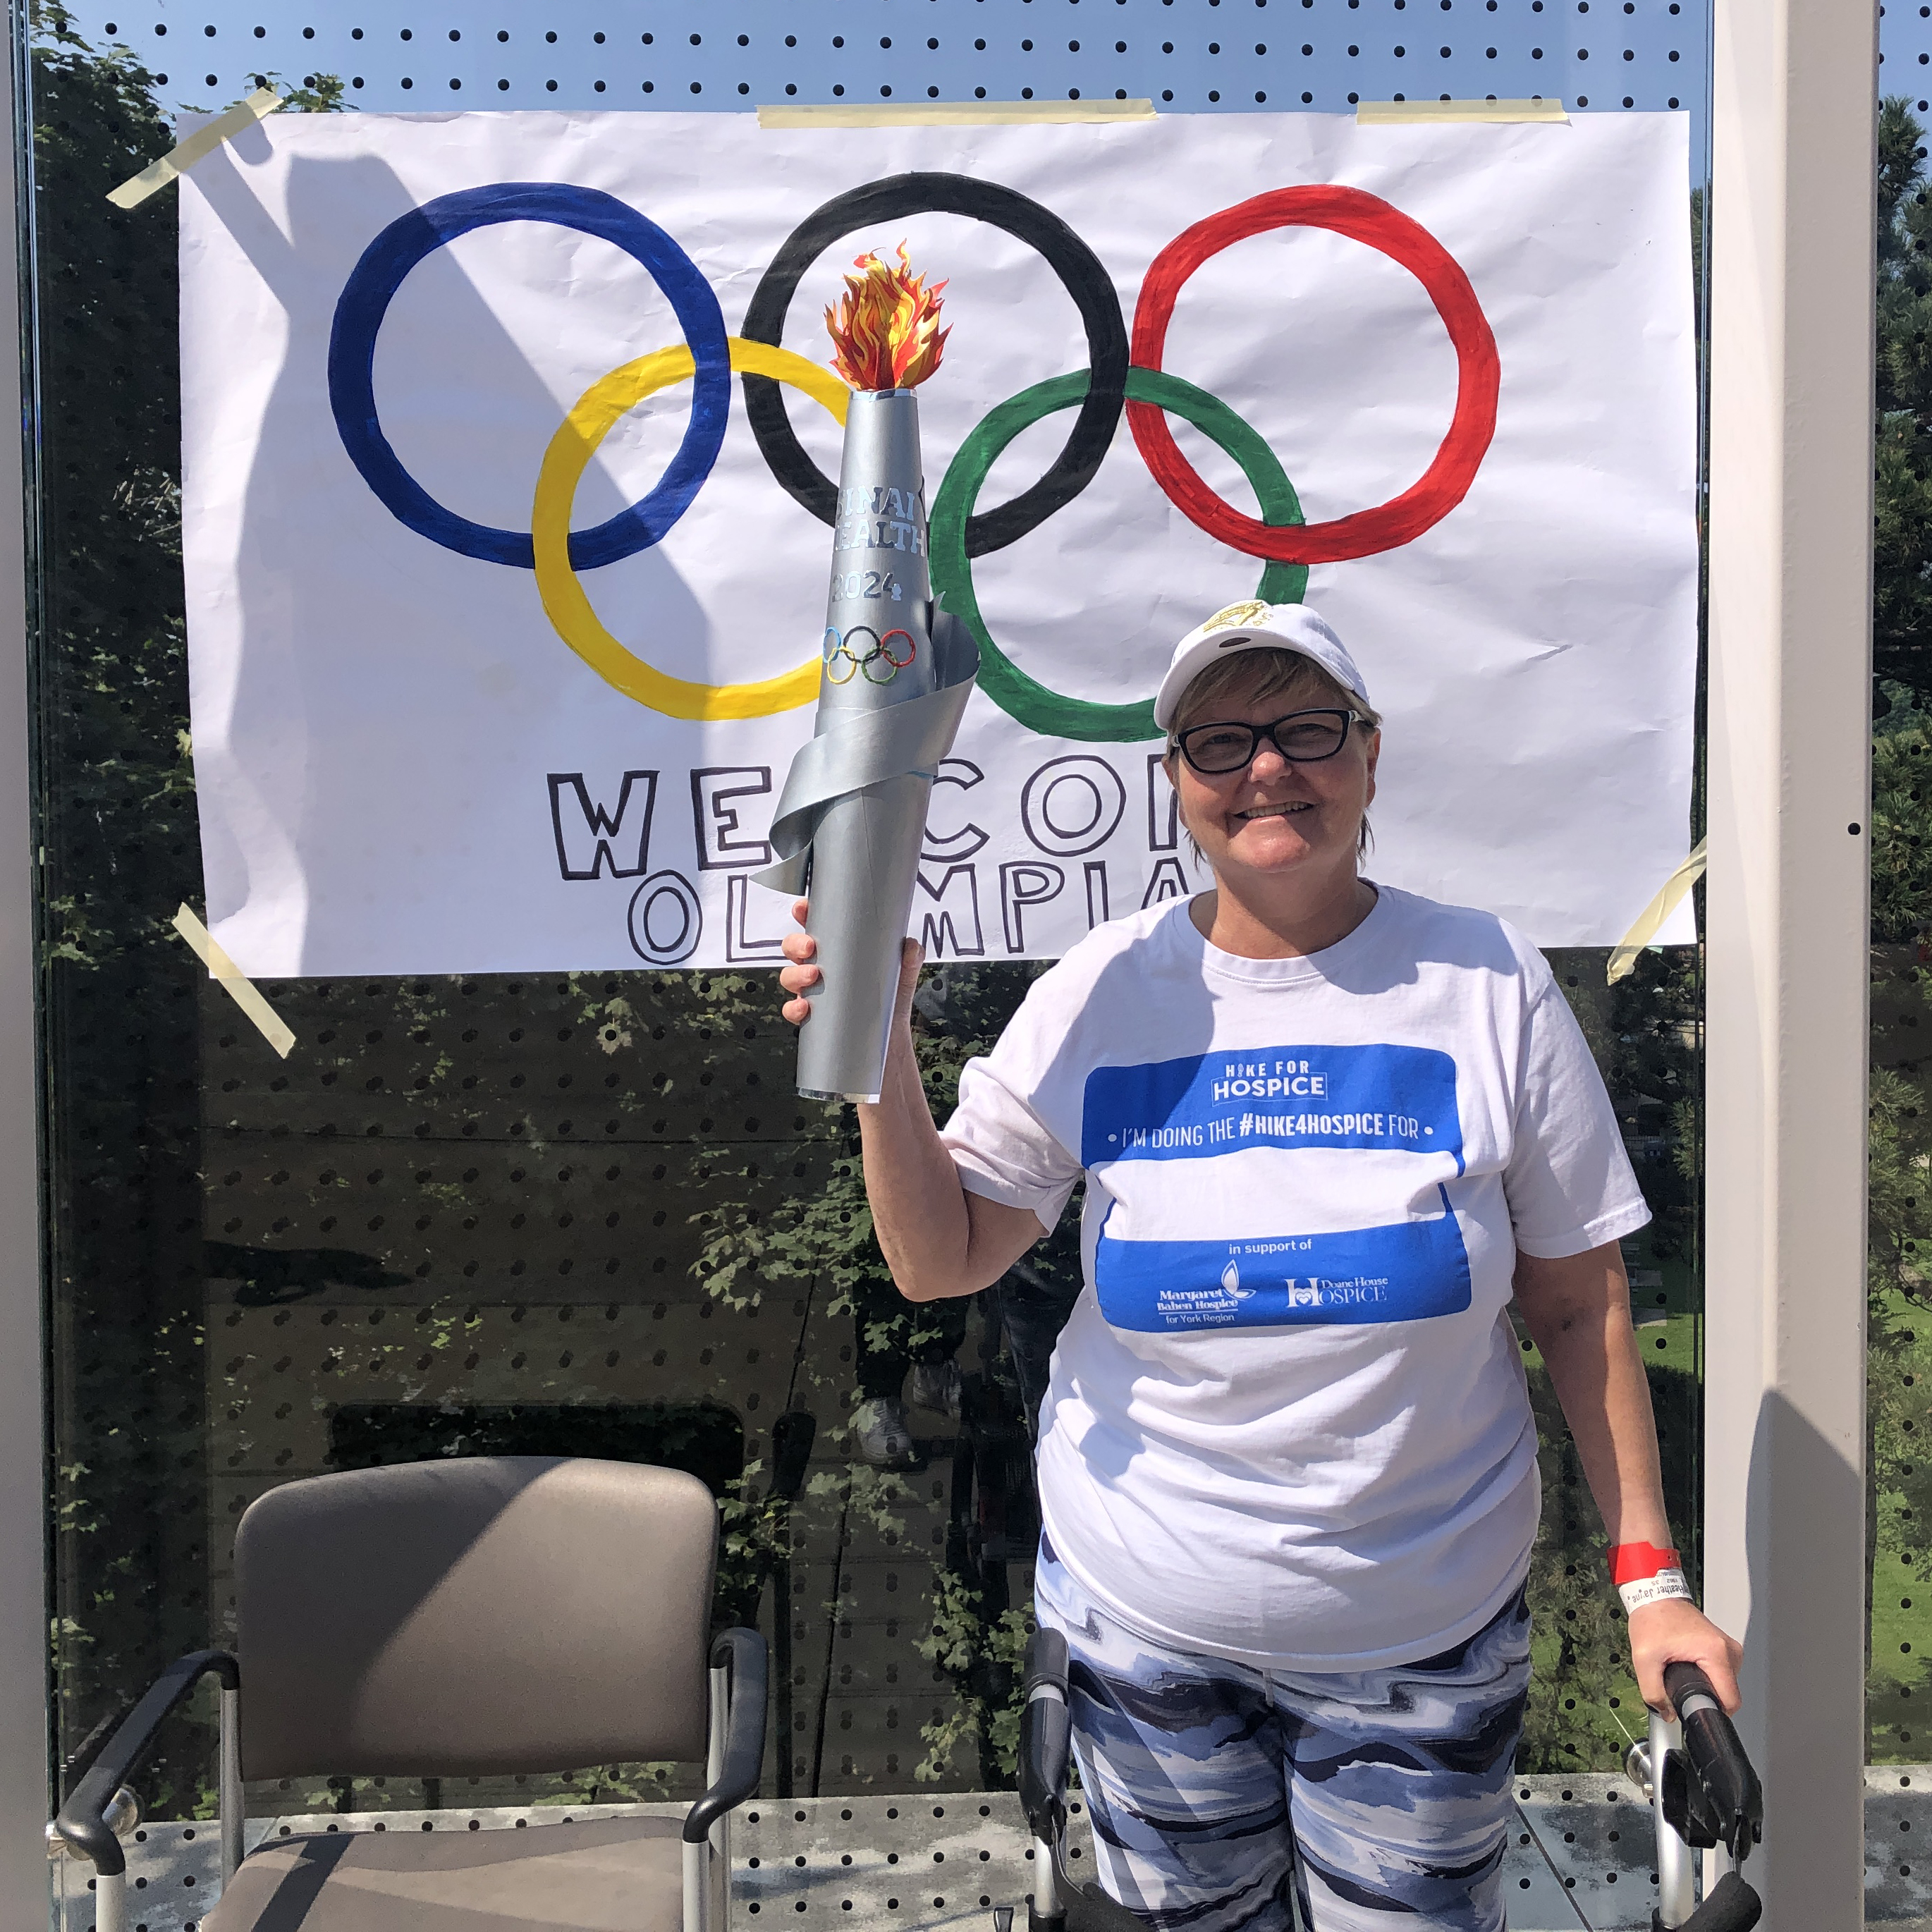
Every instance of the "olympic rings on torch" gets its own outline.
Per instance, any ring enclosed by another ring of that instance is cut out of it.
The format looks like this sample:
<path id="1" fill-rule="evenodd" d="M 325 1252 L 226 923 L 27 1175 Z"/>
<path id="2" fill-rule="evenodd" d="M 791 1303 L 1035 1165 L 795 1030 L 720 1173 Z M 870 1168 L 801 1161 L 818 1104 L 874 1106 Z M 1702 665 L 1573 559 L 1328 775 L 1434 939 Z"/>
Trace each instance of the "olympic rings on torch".
<path id="1" fill-rule="evenodd" d="M 824 675 L 830 682 L 841 686 L 849 682 L 855 674 L 862 671 L 868 681 L 880 686 L 891 683 L 898 672 L 914 662 L 917 643 L 910 633 L 902 628 L 890 629 L 882 638 L 868 626 L 860 625 L 841 634 L 836 627 L 826 627 L 824 652 Z M 906 649 L 904 657 L 894 657 L 888 646 L 894 637 L 904 639 Z M 854 641 L 862 635 L 872 640 L 868 648 L 854 650 Z M 881 662 L 888 668 L 883 675 L 875 674 L 872 666 Z"/>
<path id="2" fill-rule="evenodd" d="M 1126 405 L 1130 430 L 1151 474 L 1176 506 L 1204 531 L 1250 556 L 1304 564 L 1345 560 L 1399 547 L 1421 535 L 1463 500 L 1494 435 L 1501 371 L 1495 339 L 1466 273 L 1431 234 L 1388 203 L 1360 190 L 1336 186 L 1298 186 L 1263 194 L 1192 226 L 1166 247 L 1150 266 L 1136 310 L 1132 357 L 1136 368 L 1160 370 L 1175 298 L 1185 281 L 1208 258 L 1241 239 L 1285 226 L 1319 226 L 1368 244 L 1409 270 L 1424 286 L 1447 328 L 1459 363 L 1458 396 L 1450 427 L 1428 470 L 1408 490 L 1378 507 L 1318 524 L 1285 530 L 1242 515 L 1216 497 L 1181 454 L 1157 407 L 1134 400 Z"/>
<path id="3" fill-rule="evenodd" d="M 1310 564 L 1360 557 L 1413 542 L 1466 496 L 1494 436 L 1501 377 L 1496 343 L 1466 274 L 1429 232 L 1384 200 L 1346 186 L 1300 185 L 1260 194 L 1192 226 L 1162 249 L 1146 273 L 1130 339 L 1110 276 L 1093 251 L 1058 215 L 1016 190 L 958 174 L 930 172 L 883 178 L 827 200 L 788 236 L 754 291 L 740 337 L 728 337 L 718 299 L 691 259 L 664 230 L 625 204 L 596 190 L 554 183 L 501 183 L 440 196 L 387 226 L 367 248 L 345 283 L 334 314 L 327 360 L 329 400 L 344 449 L 377 499 L 409 529 L 463 556 L 533 571 L 545 612 L 562 640 L 619 692 L 667 716 L 693 720 L 765 716 L 811 703 L 820 680 L 891 682 L 917 648 L 910 632 L 826 629 L 818 657 L 762 681 L 716 685 L 681 680 L 646 662 L 610 635 L 576 574 L 656 545 L 688 508 L 716 463 L 726 429 L 732 373 L 742 376 L 751 428 L 776 481 L 824 523 L 835 522 L 836 491 L 792 430 L 779 386 L 797 387 L 844 424 L 850 393 L 829 370 L 779 346 L 790 303 L 806 271 L 842 236 L 927 212 L 959 214 L 992 225 L 1037 250 L 1076 304 L 1088 342 L 1089 369 L 1036 384 L 991 410 L 962 444 L 934 500 L 929 532 L 932 585 L 979 641 L 981 688 L 1019 723 L 1040 734 L 1096 743 L 1156 738 L 1150 700 L 1109 704 L 1058 694 L 1008 659 L 989 634 L 977 604 L 971 561 L 1011 544 L 1076 498 L 1097 474 L 1124 409 L 1134 440 L 1158 487 L 1200 530 L 1266 565 L 1256 595 L 1271 603 L 1300 601 Z M 519 220 L 549 223 L 612 242 L 646 268 L 673 307 L 687 340 L 622 365 L 587 389 L 550 441 L 539 469 L 530 535 L 472 523 L 439 504 L 403 466 L 382 430 L 373 392 L 376 343 L 391 302 L 412 270 L 436 249 L 478 227 Z M 1417 277 L 1445 325 L 1458 360 L 1457 398 L 1448 431 L 1421 478 L 1380 506 L 1310 526 L 1291 482 L 1263 438 L 1223 402 L 1160 367 L 1180 290 L 1202 262 L 1240 239 L 1292 225 L 1321 227 L 1374 248 Z M 588 462 L 620 417 L 656 390 L 693 381 L 692 415 L 673 462 L 643 500 L 588 532 L 569 530 L 574 496 Z M 1039 482 L 1003 506 L 977 515 L 974 506 L 994 460 L 1026 427 L 1067 408 L 1078 410 L 1064 446 Z M 1163 412 L 1189 420 L 1238 463 L 1255 491 L 1261 518 L 1246 517 L 1216 496 L 1180 453 Z"/>
<path id="4" fill-rule="evenodd" d="M 850 682 L 860 668 L 860 658 L 850 650 L 850 637 L 857 632 L 842 634 L 834 627 L 827 627 L 824 658 L 824 671 L 826 680 L 838 686 Z M 870 655 L 876 656 L 877 645 L 875 637 L 874 650 Z"/>

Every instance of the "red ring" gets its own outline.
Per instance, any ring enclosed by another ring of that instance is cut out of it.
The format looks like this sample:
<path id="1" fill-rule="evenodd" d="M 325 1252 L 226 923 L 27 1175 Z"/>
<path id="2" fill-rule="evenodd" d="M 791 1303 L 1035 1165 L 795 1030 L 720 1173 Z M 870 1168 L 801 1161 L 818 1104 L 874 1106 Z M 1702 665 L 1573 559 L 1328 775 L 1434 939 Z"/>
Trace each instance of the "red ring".
<path id="1" fill-rule="evenodd" d="M 1216 496 L 1182 455 L 1158 406 L 1129 399 L 1125 407 L 1132 435 L 1150 472 L 1172 501 L 1202 530 L 1244 554 L 1304 565 L 1357 558 L 1409 543 L 1449 513 L 1465 496 L 1493 436 L 1501 376 L 1496 341 L 1465 271 L 1426 229 L 1382 199 L 1352 188 L 1310 184 L 1268 191 L 1204 220 L 1178 235 L 1154 260 L 1143 283 L 1134 320 L 1130 361 L 1140 368 L 1160 371 L 1167 329 L 1180 287 L 1205 260 L 1239 240 L 1286 225 L 1321 227 L 1367 244 L 1409 270 L 1428 292 L 1447 328 L 1458 359 L 1458 393 L 1451 424 L 1427 471 L 1408 490 L 1383 505 L 1322 524 L 1270 526 L 1243 514 Z"/>
<path id="2" fill-rule="evenodd" d="M 905 668 L 914 662 L 916 654 L 916 641 L 910 632 L 902 628 L 895 628 L 885 632 L 880 640 L 880 650 L 886 662 L 896 669 Z M 886 646 L 893 636 L 904 637 L 909 647 L 907 655 L 902 659 L 893 658 Z"/>

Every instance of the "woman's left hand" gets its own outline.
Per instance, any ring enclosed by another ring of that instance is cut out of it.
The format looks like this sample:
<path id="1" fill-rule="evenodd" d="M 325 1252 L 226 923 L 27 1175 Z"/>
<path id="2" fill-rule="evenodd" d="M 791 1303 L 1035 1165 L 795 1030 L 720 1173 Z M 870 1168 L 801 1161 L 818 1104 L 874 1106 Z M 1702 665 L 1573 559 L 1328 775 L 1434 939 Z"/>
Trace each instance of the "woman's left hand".
<path id="1" fill-rule="evenodd" d="M 1726 1713 L 1736 1714 L 1741 1702 L 1736 1675 L 1743 1655 L 1742 1646 L 1713 1624 L 1689 1600 L 1676 1598 L 1646 1605 L 1630 1615 L 1628 1633 L 1634 1671 L 1640 1692 L 1648 1706 L 1666 1712 L 1672 1708 L 1663 1682 L 1664 1666 L 1676 1660 L 1694 1664 L 1704 1671 Z"/>

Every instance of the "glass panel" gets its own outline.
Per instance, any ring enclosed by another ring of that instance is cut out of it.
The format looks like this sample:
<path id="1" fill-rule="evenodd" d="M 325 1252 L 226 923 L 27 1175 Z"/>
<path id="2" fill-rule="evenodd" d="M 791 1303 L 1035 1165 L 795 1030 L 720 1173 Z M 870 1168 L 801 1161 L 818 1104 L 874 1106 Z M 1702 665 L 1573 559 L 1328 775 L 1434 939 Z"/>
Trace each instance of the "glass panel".
<path id="1" fill-rule="evenodd" d="M 1932 1254 L 1932 1176 L 1927 1173 L 1932 1107 L 1922 1029 L 1928 1026 L 1924 841 L 1932 823 L 1926 804 L 1932 675 L 1923 642 L 1926 388 L 1917 365 L 1927 310 L 1924 103 L 1894 96 L 1882 106 L 1879 151 L 1880 230 L 1872 905 L 1868 1409 L 1868 1750 L 1873 1762 L 1923 1762 L 1928 1755 L 1924 1660 L 1932 1642 L 1932 1563 L 1924 1533 L 1932 1498 L 1924 1460 L 1932 1335 L 1924 1257 Z M 1887 60 L 1932 44 L 1932 31 L 1916 20 L 1906 29 L 1887 28 Z"/>
<path id="2" fill-rule="evenodd" d="M 1556 950 L 1547 955 L 1602 1070 L 1653 1220 L 1622 1245 L 1658 1428 L 1666 1508 L 1694 1592 L 1701 1580 L 1703 1280 L 1700 1244 L 1703 989 L 1699 950 L 1673 948 L 1640 953 L 1630 974 L 1613 986 L 1606 982 L 1609 955 L 1597 950 Z M 1619 1769 L 1628 1745 L 1645 1737 L 1645 1710 L 1630 1674 L 1624 1611 L 1608 1578 L 1607 1542 L 1546 1371 L 1525 1339 L 1525 1359 L 1542 1436 L 1543 1518 L 1530 1576 L 1535 1663 L 1529 1717 L 1518 1768 L 1525 1772 Z"/>
<path id="3" fill-rule="evenodd" d="M 726 35 L 700 49 L 710 11 L 674 9 L 618 47 L 518 3 L 422 34 L 364 32 L 336 5 L 256 24 L 224 3 L 188 15 L 140 8 L 46 12 L 35 56 L 40 517 L 40 732 L 49 917 L 46 968 L 60 1753 L 69 1760 L 168 1658 L 229 1634 L 234 1520 L 269 1486 L 332 1469 L 463 1452 L 577 1453 L 677 1463 L 712 1486 L 726 1531 L 717 1614 L 758 1622 L 775 1647 L 770 1786 L 776 1795 L 986 1788 L 1011 1780 L 1015 1682 L 1037 1530 L 1027 1424 L 1078 1275 L 1071 1228 L 973 1304 L 915 1310 L 897 1300 L 868 1235 L 850 1114 L 799 1102 L 769 978 L 706 973 L 275 982 L 263 987 L 298 1041 L 283 1061 L 192 961 L 169 922 L 200 892 L 180 608 L 174 218 L 165 198 L 125 214 L 104 195 L 170 142 L 156 103 L 225 103 L 267 73 L 304 84 L 298 105 L 400 109 L 449 101 L 568 106 L 800 94 L 1129 90 L 1198 110 L 1399 95 L 1426 51 L 1384 23 L 1372 47 L 1338 0 L 1297 14 L 1233 87 L 1206 34 L 1162 41 L 1169 16 L 1135 12 L 1129 55 L 1096 68 L 1012 40 L 973 69 L 925 65 L 924 50 L 837 49 L 831 15 L 807 8 L 796 58 Z M 1598 1057 L 1658 1220 L 1628 1246 L 1664 1440 L 1671 1513 L 1695 1568 L 1701 1299 L 1696 1222 L 1701 983 L 1691 952 L 1649 953 L 1613 988 L 1600 950 L 1552 955 Z M 1546 1433 L 1544 1527 L 1533 1571 L 1539 1664 L 1524 1770 L 1616 1766 L 1636 1718 L 1598 1526 L 1536 1358 L 1525 1356 Z M 1703 16 L 1651 4 L 1630 19 L 1477 14 L 1427 58 L 1430 90 L 1526 95 L 1613 64 L 1610 100 L 1659 109 L 1701 98 Z M 443 1793 L 393 1780 L 256 1793 L 256 1808 L 286 1810 L 688 1792 L 692 1769 L 632 1765 Z M 995 1035 L 1037 968 L 1004 964 L 928 975 L 920 1048 L 939 1109 L 965 1055 Z M 198 1708 L 143 1775 L 158 1816 L 211 1809 L 211 1729 Z M 884 1470 L 861 1454 L 862 1406 L 889 1393 L 907 1399 L 911 1466 Z M 940 0 L 934 32 L 972 32 L 972 8 Z"/>

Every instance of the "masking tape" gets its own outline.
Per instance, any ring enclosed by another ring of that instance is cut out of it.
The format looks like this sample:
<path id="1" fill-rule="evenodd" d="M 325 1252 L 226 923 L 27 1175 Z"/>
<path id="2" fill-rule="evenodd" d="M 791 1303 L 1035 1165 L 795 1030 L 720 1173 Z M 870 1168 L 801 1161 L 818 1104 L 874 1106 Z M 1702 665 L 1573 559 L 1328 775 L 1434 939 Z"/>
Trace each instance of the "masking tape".
<path id="1" fill-rule="evenodd" d="M 135 207 L 223 143 L 260 122 L 282 105 L 282 98 L 272 87 L 265 86 L 193 133 L 140 172 L 111 190 L 106 198 L 124 209 Z"/>
<path id="2" fill-rule="evenodd" d="M 1670 876 L 1612 953 L 1607 966 L 1606 982 L 1614 985 L 1634 970 L 1636 955 L 1647 946 L 1706 868 L 1706 840 L 1701 840 Z"/>
<path id="3" fill-rule="evenodd" d="M 296 1035 L 210 934 L 200 920 L 185 903 L 181 905 L 172 925 L 208 967 L 212 977 L 220 982 L 242 1010 L 278 1054 L 286 1058 L 296 1042 Z"/>
<path id="4" fill-rule="evenodd" d="M 1360 101 L 1356 118 L 1360 126 L 1447 122 L 1482 124 L 1541 122 L 1568 124 L 1569 118 L 1562 99 L 1543 99 Z"/>
<path id="5" fill-rule="evenodd" d="M 958 124 L 1106 123 L 1150 121 L 1156 118 L 1151 99 L 1125 99 L 872 104 L 778 104 L 761 106 L 756 110 L 761 129 L 858 128 Z"/>

